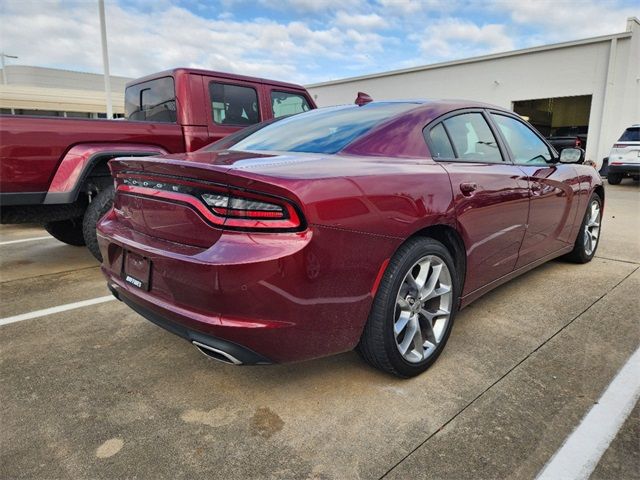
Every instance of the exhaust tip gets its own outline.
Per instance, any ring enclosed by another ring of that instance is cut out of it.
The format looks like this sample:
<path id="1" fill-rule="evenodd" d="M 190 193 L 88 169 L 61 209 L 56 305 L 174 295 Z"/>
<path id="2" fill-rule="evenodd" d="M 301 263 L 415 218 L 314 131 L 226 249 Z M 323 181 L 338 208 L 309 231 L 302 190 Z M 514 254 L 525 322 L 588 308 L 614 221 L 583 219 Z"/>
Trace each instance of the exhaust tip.
<path id="1" fill-rule="evenodd" d="M 238 359 L 232 355 L 222 350 L 210 346 L 197 341 L 192 341 L 192 344 L 202 353 L 208 357 L 221 362 L 229 364 L 238 365 L 242 365 L 243 362 Z"/>

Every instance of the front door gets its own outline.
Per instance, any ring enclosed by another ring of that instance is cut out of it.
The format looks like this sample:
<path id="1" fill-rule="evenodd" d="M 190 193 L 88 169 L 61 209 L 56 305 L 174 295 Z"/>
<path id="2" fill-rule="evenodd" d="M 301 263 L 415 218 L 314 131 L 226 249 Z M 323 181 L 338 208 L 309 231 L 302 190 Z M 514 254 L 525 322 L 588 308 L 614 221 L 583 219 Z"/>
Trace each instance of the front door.
<path id="1" fill-rule="evenodd" d="M 523 173 L 518 167 L 510 163 L 502 151 L 482 111 L 467 111 L 447 117 L 424 133 L 434 159 L 443 165 L 449 175 L 454 196 L 456 215 L 467 253 L 467 277 L 462 295 L 466 295 L 508 274 L 514 270 L 525 231 L 529 205 L 528 185 Z"/>
<path id="2" fill-rule="evenodd" d="M 578 206 L 579 181 L 574 165 L 558 163 L 553 153 L 539 135 L 523 122 L 515 117 L 492 111 L 491 116 L 504 140 L 510 153 L 513 163 L 517 165 L 524 174 L 529 184 L 531 200 L 529 209 L 528 224 L 516 267 L 524 266 L 555 252 L 571 244 L 574 221 Z"/>

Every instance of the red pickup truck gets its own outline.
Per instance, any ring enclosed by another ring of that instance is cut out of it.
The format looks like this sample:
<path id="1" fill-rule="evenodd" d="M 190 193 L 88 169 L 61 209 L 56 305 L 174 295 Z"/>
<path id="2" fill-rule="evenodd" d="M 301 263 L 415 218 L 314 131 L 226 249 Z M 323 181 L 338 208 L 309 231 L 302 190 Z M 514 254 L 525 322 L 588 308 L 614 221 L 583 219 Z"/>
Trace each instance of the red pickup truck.
<path id="1" fill-rule="evenodd" d="M 41 223 L 54 238 L 71 245 L 87 245 L 96 258 L 101 259 L 95 232 L 96 221 L 111 207 L 114 191 L 106 161 L 120 156 L 145 156 L 193 151 L 252 124 L 316 108 L 314 101 L 302 86 L 262 79 L 203 70 L 179 68 L 138 79 L 127 84 L 125 94 L 125 120 L 84 120 L 78 119 L 0 115 L 0 223 Z"/>

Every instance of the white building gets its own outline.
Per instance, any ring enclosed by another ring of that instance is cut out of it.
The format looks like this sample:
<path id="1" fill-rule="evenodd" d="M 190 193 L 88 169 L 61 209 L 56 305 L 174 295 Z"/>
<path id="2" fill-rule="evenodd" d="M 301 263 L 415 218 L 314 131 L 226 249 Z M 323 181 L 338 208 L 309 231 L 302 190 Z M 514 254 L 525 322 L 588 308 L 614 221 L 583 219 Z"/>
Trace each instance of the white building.
<path id="1" fill-rule="evenodd" d="M 640 122 L 640 19 L 629 18 L 625 32 L 611 35 L 472 58 L 315 84 L 306 86 L 320 106 L 352 103 L 358 91 L 366 92 L 376 100 L 404 98 L 458 98 L 482 101 L 511 109 L 524 116 L 545 135 L 557 132 L 560 127 L 588 127 L 586 157 L 600 164 L 626 127 Z"/>
<path id="2" fill-rule="evenodd" d="M 106 104 L 103 75 L 49 68 L 15 65 L 8 65 L 0 73 L 2 80 L 0 87 L 0 113 L 93 118 L 106 117 Z M 124 77 L 110 76 L 114 117 L 124 116 L 124 96 L 125 84 L 131 79 Z"/>

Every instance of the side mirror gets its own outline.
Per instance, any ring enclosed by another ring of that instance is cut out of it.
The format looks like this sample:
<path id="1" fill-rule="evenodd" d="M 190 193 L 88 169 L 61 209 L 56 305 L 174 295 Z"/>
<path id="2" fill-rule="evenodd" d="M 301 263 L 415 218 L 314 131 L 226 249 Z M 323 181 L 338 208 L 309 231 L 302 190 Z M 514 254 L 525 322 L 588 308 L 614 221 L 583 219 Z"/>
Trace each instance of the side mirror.
<path id="1" fill-rule="evenodd" d="M 583 163 L 585 156 L 585 151 L 580 148 L 565 148 L 560 152 L 560 156 L 559 161 L 562 163 L 566 163 L 570 164 L 575 163 Z"/>

